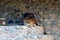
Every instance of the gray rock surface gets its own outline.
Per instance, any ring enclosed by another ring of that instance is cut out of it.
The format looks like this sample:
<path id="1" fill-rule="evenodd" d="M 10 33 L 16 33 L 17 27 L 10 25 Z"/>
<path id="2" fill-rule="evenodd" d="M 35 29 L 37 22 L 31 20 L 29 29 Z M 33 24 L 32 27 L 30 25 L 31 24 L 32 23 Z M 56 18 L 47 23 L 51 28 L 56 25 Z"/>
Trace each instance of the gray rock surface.
<path id="1" fill-rule="evenodd" d="M 23 14 L 27 12 L 32 13 L 34 14 L 37 20 L 38 24 L 42 24 L 45 28 L 47 34 L 49 35 L 53 35 L 55 39 L 56 40 L 60 40 L 60 30 L 59 32 L 60 28 L 60 0 L 45 0 L 47 1 L 43 0 L 28 0 L 30 1 L 26 0 L 0 0 L 0 18 L 6 18 L 6 21 L 10 20 L 8 19 L 13 19 L 15 22 L 16 19 L 20 19 L 18 18 L 23 15 Z"/>

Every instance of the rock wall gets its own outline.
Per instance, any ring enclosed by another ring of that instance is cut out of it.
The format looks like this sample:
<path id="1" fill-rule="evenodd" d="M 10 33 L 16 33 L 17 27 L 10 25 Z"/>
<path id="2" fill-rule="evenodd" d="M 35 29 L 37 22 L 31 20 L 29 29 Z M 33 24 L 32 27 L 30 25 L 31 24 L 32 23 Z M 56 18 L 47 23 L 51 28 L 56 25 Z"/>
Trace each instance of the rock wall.
<path id="1" fill-rule="evenodd" d="M 43 24 L 43 26 L 44 26 L 46 31 L 48 35 L 53 35 L 55 38 L 55 40 L 60 40 L 60 30 L 59 32 L 60 28 L 60 0 L 0 0 L 0 17 L 4 17 L 8 20 L 9 19 L 14 19 L 15 21 L 15 18 L 18 18 L 22 15 L 27 12 L 32 13 L 34 14 L 37 20 L 38 24 Z"/>

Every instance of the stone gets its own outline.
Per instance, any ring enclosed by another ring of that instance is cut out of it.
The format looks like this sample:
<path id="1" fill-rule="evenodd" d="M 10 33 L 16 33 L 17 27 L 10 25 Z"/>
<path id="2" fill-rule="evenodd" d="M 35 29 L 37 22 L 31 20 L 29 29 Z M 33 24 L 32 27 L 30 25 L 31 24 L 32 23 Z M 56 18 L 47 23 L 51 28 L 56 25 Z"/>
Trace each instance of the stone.
<path id="1" fill-rule="evenodd" d="M 45 34 L 45 36 L 40 39 L 43 40 L 54 40 L 54 38 L 50 35 L 46 36 Z"/>

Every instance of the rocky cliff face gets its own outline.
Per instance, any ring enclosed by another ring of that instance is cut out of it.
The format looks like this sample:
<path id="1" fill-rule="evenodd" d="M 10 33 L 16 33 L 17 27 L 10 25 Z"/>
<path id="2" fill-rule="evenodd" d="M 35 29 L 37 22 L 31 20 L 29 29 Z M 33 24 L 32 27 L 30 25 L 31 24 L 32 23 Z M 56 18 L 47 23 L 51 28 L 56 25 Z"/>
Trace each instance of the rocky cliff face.
<path id="1" fill-rule="evenodd" d="M 53 35 L 56 39 L 54 40 L 60 40 L 60 30 L 59 32 L 60 28 L 60 0 L 0 0 L 0 17 L 5 17 L 7 19 L 13 19 L 18 18 L 22 15 L 27 12 L 32 13 L 34 14 L 37 20 L 38 24 L 41 24 L 42 23 L 46 30 L 47 34 L 49 34 Z"/>

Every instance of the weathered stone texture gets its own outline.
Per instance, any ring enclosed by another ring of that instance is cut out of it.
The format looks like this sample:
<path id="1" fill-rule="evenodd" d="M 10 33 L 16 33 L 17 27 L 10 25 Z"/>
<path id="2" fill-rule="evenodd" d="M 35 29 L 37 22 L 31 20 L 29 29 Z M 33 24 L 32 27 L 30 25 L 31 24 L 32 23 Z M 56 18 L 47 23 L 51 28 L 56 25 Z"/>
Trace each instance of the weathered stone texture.
<path id="1" fill-rule="evenodd" d="M 34 14 L 37 20 L 38 24 L 43 24 L 43 25 L 45 28 L 47 34 L 52 35 L 54 36 L 55 40 L 60 40 L 60 30 L 59 32 L 60 28 L 60 0 L 0 0 L 0 17 L 5 17 L 7 19 L 13 19 L 13 20 L 20 17 L 21 15 L 27 12 L 32 13 Z"/>

